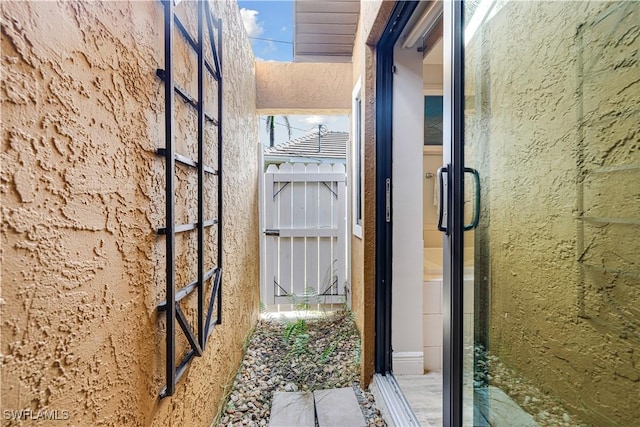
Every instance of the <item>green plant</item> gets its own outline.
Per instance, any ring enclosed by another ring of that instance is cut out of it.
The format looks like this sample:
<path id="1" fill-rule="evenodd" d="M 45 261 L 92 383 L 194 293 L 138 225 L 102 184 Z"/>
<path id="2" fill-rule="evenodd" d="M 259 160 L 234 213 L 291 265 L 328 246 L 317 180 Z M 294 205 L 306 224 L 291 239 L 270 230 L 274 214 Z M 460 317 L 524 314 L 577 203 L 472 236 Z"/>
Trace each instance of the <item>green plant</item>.
<path id="1" fill-rule="evenodd" d="M 289 323 L 285 326 L 285 342 L 290 345 L 292 338 L 295 339 L 295 337 L 301 334 L 306 334 L 307 328 L 305 319 L 299 318 L 295 322 Z"/>
<path id="2" fill-rule="evenodd" d="M 307 312 L 311 309 L 312 301 L 316 299 L 316 305 L 318 297 L 317 291 L 311 287 L 308 286 L 304 288 L 302 295 L 291 294 L 288 298 L 293 307 L 297 311 L 302 311 Z"/>
<path id="3" fill-rule="evenodd" d="M 309 335 L 307 331 L 307 323 L 305 319 L 299 318 L 294 322 L 288 323 L 285 327 L 284 337 L 286 343 L 292 346 L 291 352 L 298 356 L 304 353 L 309 353 Z"/>
<path id="4" fill-rule="evenodd" d="M 337 348 L 338 344 L 337 342 L 334 342 L 322 352 L 319 358 L 319 363 L 326 364 L 329 360 L 330 356 L 336 348 Z"/>
<path id="5" fill-rule="evenodd" d="M 326 312 L 321 303 L 322 297 L 318 295 L 318 290 L 307 286 L 302 293 L 288 296 L 290 303 L 296 311 L 294 319 L 283 317 L 284 323 L 282 331 L 283 341 L 287 346 L 287 353 L 281 360 L 281 365 L 287 373 L 288 380 L 296 384 L 301 390 L 313 390 L 318 387 L 329 388 L 336 384 L 341 384 L 345 377 L 333 368 L 333 363 L 336 359 L 336 352 L 347 341 L 360 339 L 354 332 L 354 315 L 345 304 L 338 311 Z M 354 349 L 353 361 L 358 365 L 360 356 L 358 349 Z M 337 290 L 334 282 L 334 290 L 327 285 L 325 289 L 331 294 Z M 318 309 L 311 318 L 309 310 L 315 310 L 317 304 Z M 330 280 L 330 269 L 325 279 Z M 357 369 L 352 374 L 357 376 Z"/>

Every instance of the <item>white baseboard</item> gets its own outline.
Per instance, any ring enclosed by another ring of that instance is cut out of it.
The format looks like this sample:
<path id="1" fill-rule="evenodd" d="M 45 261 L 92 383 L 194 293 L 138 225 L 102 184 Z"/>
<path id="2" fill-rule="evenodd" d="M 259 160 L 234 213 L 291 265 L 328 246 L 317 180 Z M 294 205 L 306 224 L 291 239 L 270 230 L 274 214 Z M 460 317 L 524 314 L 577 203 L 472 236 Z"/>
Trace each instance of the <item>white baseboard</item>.
<path id="1" fill-rule="evenodd" d="M 393 373 L 396 375 L 422 375 L 424 372 L 424 357 L 423 352 L 393 352 L 392 356 L 393 360 Z"/>

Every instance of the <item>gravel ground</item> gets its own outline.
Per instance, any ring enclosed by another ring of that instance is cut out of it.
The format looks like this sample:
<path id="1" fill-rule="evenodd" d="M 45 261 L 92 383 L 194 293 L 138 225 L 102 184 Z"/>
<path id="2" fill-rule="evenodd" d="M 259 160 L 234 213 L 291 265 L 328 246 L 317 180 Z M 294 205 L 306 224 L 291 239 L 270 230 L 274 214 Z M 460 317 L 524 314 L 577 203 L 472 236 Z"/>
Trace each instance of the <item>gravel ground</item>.
<path id="1" fill-rule="evenodd" d="M 387 426 L 375 404 L 373 395 L 361 388 L 359 382 L 360 340 L 353 319 L 349 313 L 343 312 L 331 313 L 310 317 L 303 311 L 299 317 L 290 319 L 273 317 L 261 319 L 250 340 L 244 357 L 220 418 L 212 425 L 223 426 L 264 426 L 268 424 L 273 393 L 277 391 L 310 391 L 353 386 L 368 426 Z"/>
<path id="2" fill-rule="evenodd" d="M 565 409 L 560 401 L 545 393 L 531 382 L 521 378 L 514 370 L 508 367 L 496 356 L 492 355 L 481 344 L 474 347 L 475 355 L 474 388 L 485 387 L 489 384 L 499 388 L 507 394 L 521 407 L 532 416 L 541 427 L 563 427 L 586 426 L 577 416 L 571 414 Z"/>

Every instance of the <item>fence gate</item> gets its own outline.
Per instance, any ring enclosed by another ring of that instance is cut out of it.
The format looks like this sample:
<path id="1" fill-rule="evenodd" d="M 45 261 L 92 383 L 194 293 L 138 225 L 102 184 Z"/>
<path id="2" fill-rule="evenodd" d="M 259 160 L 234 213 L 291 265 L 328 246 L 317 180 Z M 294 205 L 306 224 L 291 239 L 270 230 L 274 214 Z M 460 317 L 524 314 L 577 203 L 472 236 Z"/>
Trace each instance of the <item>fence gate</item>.
<path id="1" fill-rule="evenodd" d="M 263 276 L 261 294 L 262 302 L 267 310 L 274 310 L 278 304 L 315 304 L 346 303 L 348 294 L 346 274 L 346 177 L 344 164 L 285 164 L 279 166 L 269 165 L 264 177 L 263 207 L 264 223 L 264 247 L 262 271 Z"/>

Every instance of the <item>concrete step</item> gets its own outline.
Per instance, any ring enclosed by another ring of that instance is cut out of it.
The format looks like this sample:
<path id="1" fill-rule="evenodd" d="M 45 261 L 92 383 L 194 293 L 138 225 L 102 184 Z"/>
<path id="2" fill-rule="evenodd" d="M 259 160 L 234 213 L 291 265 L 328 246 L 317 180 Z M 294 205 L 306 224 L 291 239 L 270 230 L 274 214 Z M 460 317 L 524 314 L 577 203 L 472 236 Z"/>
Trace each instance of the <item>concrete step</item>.
<path id="1" fill-rule="evenodd" d="M 269 422 L 269 427 L 315 427 L 314 400 L 312 394 L 308 392 L 275 392 L 273 397 Z"/>
<path id="2" fill-rule="evenodd" d="M 354 391 L 351 387 L 344 388 L 313 391 L 317 417 L 319 427 L 366 427 L 366 421 L 363 415 Z"/>

